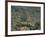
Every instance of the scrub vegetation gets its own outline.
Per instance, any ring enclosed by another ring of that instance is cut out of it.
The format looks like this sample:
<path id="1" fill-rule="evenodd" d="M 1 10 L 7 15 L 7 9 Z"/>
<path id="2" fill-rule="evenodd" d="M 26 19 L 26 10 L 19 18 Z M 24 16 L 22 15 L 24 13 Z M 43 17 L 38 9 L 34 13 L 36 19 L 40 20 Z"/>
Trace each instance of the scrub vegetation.
<path id="1" fill-rule="evenodd" d="M 11 6 L 11 31 L 22 31 L 26 30 L 24 31 L 29 30 L 39 30 L 40 28 L 40 19 L 41 21 L 40 16 L 40 7 L 33 7 L 21 6 Z"/>

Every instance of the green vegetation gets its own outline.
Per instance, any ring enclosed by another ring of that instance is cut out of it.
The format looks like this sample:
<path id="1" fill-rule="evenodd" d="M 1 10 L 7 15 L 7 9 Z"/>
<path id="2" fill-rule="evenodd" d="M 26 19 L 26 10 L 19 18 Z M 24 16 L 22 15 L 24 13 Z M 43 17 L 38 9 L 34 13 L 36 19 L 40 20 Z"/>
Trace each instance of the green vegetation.
<path id="1" fill-rule="evenodd" d="M 40 29 L 40 7 L 25 7 L 15 6 L 17 7 L 13 6 L 11 8 L 11 31 L 15 31 L 26 30 L 36 30 Z"/>

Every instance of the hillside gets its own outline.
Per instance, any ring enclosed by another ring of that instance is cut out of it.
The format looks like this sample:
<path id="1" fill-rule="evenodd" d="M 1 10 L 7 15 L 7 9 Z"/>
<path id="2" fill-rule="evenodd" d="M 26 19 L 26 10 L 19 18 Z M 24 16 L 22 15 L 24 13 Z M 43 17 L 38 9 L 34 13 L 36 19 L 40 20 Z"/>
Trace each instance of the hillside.
<path id="1" fill-rule="evenodd" d="M 40 20 L 40 7 L 32 7 L 20 6 L 11 6 L 11 21 L 12 29 L 13 31 L 17 24 L 20 25 L 20 24 L 23 25 L 29 25 L 30 24 L 32 26 L 36 26 L 34 25 L 38 22 L 39 24 Z"/>

